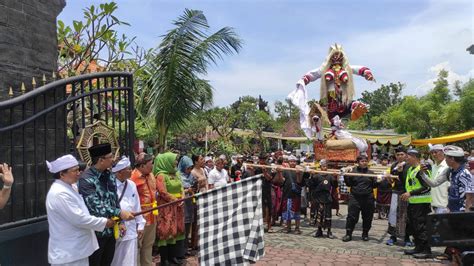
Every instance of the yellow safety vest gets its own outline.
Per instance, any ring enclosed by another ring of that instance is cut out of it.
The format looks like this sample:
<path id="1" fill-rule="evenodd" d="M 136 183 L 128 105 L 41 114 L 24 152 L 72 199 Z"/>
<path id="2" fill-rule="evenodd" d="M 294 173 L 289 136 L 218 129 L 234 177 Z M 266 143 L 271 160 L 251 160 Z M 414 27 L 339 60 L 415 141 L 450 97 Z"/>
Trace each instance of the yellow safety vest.
<path id="1" fill-rule="evenodd" d="M 422 188 L 422 186 L 420 182 L 416 176 L 417 174 L 420 170 L 420 166 L 419 165 L 416 167 L 410 167 L 407 172 L 407 175 L 405 187 L 407 192 L 411 192 L 418 189 Z M 431 203 L 432 199 L 429 191 L 426 193 L 418 195 L 410 196 L 409 201 L 410 204 L 414 204 Z"/>

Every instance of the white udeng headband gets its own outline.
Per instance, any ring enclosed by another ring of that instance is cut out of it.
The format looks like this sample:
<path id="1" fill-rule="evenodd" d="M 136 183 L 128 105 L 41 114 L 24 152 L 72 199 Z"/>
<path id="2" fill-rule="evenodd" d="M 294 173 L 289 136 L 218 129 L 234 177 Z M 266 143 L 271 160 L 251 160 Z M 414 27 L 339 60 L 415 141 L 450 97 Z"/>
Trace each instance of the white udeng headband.
<path id="1" fill-rule="evenodd" d="M 69 154 L 58 158 L 54 161 L 50 162 L 46 161 L 47 166 L 49 171 L 54 174 L 59 172 L 73 167 L 78 165 L 78 163 L 77 159 L 73 156 Z"/>

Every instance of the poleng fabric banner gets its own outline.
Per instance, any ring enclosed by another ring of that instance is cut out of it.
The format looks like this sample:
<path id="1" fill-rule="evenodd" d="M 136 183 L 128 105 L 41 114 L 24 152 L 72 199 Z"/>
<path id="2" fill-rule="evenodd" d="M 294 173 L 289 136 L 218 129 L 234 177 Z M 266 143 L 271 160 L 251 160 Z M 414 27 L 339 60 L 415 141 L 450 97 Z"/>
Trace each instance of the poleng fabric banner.
<path id="1" fill-rule="evenodd" d="M 264 256 L 263 222 L 262 215 L 262 184 L 261 175 L 257 175 L 210 191 L 198 197 L 199 251 L 199 259 L 200 265 L 245 265 L 252 261 L 255 262 Z"/>

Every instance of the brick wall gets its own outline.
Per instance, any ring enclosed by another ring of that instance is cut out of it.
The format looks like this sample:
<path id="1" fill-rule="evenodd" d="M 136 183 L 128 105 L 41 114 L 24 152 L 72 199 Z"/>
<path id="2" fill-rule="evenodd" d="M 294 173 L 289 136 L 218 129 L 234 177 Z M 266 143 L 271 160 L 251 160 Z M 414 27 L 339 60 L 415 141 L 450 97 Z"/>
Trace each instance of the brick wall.
<path id="1" fill-rule="evenodd" d="M 37 82 L 39 86 L 42 75 L 45 74 L 50 77 L 53 71 L 57 69 L 57 52 L 56 19 L 58 15 L 62 10 L 65 5 L 65 0 L 0 0 L 0 101 L 4 100 L 8 98 L 8 89 L 11 85 L 15 94 L 19 93 L 21 82 L 25 82 L 30 89 L 32 77 L 36 77 Z"/>

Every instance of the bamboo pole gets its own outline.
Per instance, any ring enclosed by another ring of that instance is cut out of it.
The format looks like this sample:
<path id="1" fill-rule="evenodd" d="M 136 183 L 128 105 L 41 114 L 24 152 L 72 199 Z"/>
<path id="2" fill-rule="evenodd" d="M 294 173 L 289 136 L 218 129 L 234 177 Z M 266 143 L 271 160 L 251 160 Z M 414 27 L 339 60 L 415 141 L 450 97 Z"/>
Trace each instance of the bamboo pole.
<path id="1" fill-rule="evenodd" d="M 367 168 L 378 174 L 385 174 L 385 173 L 387 169 L 374 169 L 370 167 Z M 338 173 L 341 171 L 338 169 L 327 169 L 326 171 L 336 172 Z M 340 169 L 351 169 L 358 166 L 349 166 L 347 167 L 343 167 Z M 314 169 L 318 169 L 314 166 L 310 166 L 309 168 Z"/>
<path id="2" fill-rule="evenodd" d="M 380 175 L 376 174 L 372 174 L 356 173 L 345 173 L 333 171 L 312 170 L 306 171 L 303 169 L 281 167 L 280 167 L 279 166 L 280 169 L 290 171 L 296 171 L 312 173 L 327 174 L 337 175 L 352 176 L 360 176 L 373 177 L 377 177 Z M 243 164 L 245 165 L 254 167 L 259 168 L 274 168 L 276 167 L 268 165 L 248 164 Z M 393 178 L 398 178 L 398 176 L 390 175 L 387 176 Z"/>

